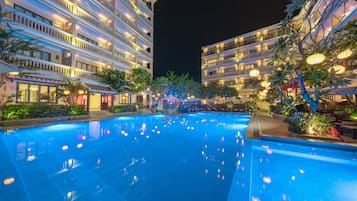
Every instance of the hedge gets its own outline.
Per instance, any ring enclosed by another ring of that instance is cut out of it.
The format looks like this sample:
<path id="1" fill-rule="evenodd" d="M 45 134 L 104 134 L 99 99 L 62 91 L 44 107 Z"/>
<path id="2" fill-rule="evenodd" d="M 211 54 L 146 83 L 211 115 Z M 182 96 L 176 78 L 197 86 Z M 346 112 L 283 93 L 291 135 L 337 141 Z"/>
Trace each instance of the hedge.
<path id="1" fill-rule="evenodd" d="M 2 119 L 5 120 L 29 119 L 32 118 L 40 118 L 55 117 L 68 116 L 83 115 L 87 114 L 84 107 L 82 106 L 74 106 L 56 105 L 52 105 L 37 103 L 33 104 L 23 104 L 9 105 L 4 107 L 2 113 Z"/>
<path id="2" fill-rule="evenodd" d="M 120 105 L 114 106 L 113 110 L 111 111 L 114 113 L 129 112 L 136 112 L 137 110 L 135 105 L 134 104 L 130 104 L 128 105 Z"/>

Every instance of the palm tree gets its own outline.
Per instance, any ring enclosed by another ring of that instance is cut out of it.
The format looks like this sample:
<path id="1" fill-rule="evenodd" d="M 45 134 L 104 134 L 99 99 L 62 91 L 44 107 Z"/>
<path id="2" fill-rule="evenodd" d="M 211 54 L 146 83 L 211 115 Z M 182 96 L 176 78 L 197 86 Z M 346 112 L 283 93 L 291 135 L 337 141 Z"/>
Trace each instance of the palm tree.
<path id="1" fill-rule="evenodd" d="M 59 89 L 58 96 L 59 97 L 64 97 L 68 105 L 73 106 L 77 105 L 77 101 L 80 94 L 81 96 L 81 92 L 79 91 L 83 91 L 83 93 L 86 91 L 88 91 L 88 87 L 79 80 L 72 80 L 68 78 L 64 78 L 64 79 L 66 82 L 66 83 L 61 85 L 61 89 Z"/>

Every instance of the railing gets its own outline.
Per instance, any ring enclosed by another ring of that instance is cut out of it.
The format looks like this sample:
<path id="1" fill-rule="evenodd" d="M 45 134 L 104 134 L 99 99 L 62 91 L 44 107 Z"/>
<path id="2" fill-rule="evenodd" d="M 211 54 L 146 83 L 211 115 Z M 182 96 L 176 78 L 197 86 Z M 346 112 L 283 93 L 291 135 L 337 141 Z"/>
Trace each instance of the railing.
<path id="1" fill-rule="evenodd" d="M 82 48 L 82 49 L 86 49 L 103 56 L 108 58 L 112 58 L 112 54 L 106 49 L 99 47 L 86 41 L 79 38 L 76 38 L 75 43 L 76 46 Z"/>
<path id="2" fill-rule="evenodd" d="M 113 30 L 108 27 L 109 25 L 108 26 L 103 23 L 105 22 L 100 22 L 91 16 L 84 12 L 86 12 L 88 12 L 87 10 L 81 7 L 84 11 L 78 10 L 77 15 L 80 18 L 90 23 L 99 29 L 104 31 L 108 33 L 110 35 L 112 35 Z"/>
<path id="3" fill-rule="evenodd" d="M 69 3 L 68 1 L 60 0 L 52 0 L 52 2 L 53 2 L 70 11 L 73 12 L 73 3 Z"/>
<path id="4" fill-rule="evenodd" d="M 146 34 L 146 33 L 139 29 L 137 25 L 132 21 L 127 18 L 128 17 L 121 15 L 123 14 L 117 13 L 117 15 L 119 18 L 133 29 L 139 33 L 145 38 L 150 41 L 151 41 L 151 38 L 147 35 Z"/>
<path id="5" fill-rule="evenodd" d="M 114 12 L 114 6 L 109 2 L 105 0 L 99 0 L 100 4 L 104 6 L 106 8 L 112 12 Z"/>
<path id="6" fill-rule="evenodd" d="M 286 33 L 285 31 L 280 28 L 279 29 L 275 29 L 270 31 L 265 35 L 262 35 L 261 38 L 254 36 L 256 35 L 245 37 L 243 41 L 238 41 L 237 43 L 231 42 L 226 43 L 222 48 L 220 47 L 217 49 L 216 47 L 210 48 L 209 47 L 208 51 L 203 53 L 203 56 L 206 56 L 217 53 L 217 51 L 220 52 L 232 49 L 239 47 L 245 46 L 251 44 L 274 38 L 285 35 Z"/>
<path id="7" fill-rule="evenodd" d="M 140 9 L 138 7 L 133 5 L 130 0 L 125 0 L 126 2 L 137 14 L 138 15 L 145 21 L 150 25 L 152 25 L 152 21 L 149 21 L 144 15 L 137 13 L 139 12 L 135 11 Z"/>
<path id="8" fill-rule="evenodd" d="M 116 51 L 115 52 L 115 57 L 114 57 L 116 61 L 120 62 L 120 63 L 128 65 L 130 67 L 133 65 L 128 61 L 127 60 L 122 54 Z"/>
<path id="9" fill-rule="evenodd" d="M 11 21 L 15 23 L 23 25 L 29 28 L 45 34 L 53 37 L 62 41 L 64 41 L 70 44 L 72 40 L 72 36 L 64 31 L 61 30 L 48 24 L 41 22 L 24 14 L 18 13 L 9 13 L 11 12 L 7 13 L 7 18 Z"/>
<path id="10" fill-rule="evenodd" d="M 202 76 L 205 78 L 214 78 L 219 77 L 232 76 L 245 75 L 249 75 L 249 74 L 252 69 L 246 69 L 242 70 L 239 70 L 227 72 L 214 74 L 215 75 L 209 75 L 209 74 Z M 258 69 L 261 75 L 266 74 L 271 74 L 272 70 L 271 71 L 272 66 L 260 66 L 257 68 L 254 69 Z"/>
<path id="11" fill-rule="evenodd" d="M 92 72 L 81 70 L 71 67 L 46 61 L 35 58 L 20 55 L 16 55 L 16 64 L 20 67 L 31 68 L 35 69 L 44 70 L 61 74 L 66 76 L 77 77 L 86 78 L 94 80 L 98 78 Z"/>

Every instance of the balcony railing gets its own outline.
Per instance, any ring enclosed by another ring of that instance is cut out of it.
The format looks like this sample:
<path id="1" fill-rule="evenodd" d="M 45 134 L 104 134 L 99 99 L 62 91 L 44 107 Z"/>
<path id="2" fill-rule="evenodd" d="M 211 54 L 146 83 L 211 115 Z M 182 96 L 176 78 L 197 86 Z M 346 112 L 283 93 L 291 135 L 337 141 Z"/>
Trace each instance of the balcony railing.
<path id="1" fill-rule="evenodd" d="M 230 42 L 226 43 L 223 47 L 215 48 L 217 47 L 209 48 L 206 53 L 204 51 L 202 55 L 205 56 L 211 55 L 216 53 L 240 47 L 255 43 L 262 41 L 267 40 L 281 36 L 285 35 L 286 33 L 285 31 L 280 28 L 278 29 L 276 29 L 269 32 L 265 35 L 262 35 L 261 38 L 258 37 L 254 35 L 252 36 L 245 37 L 243 41 L 240 41 L 236 43 L 232 42 Z"/>
<path id="2" fill-rule="evenodd" d="M 130 0 L 125 0 L 128 5 L 139 15 L 142 19 L 150 25 L 152 25 L 152 21 L 150 21 L 143 15 L 138 13 L 136 10 L 138 10 L 138 8 L 132 4 Z"/>
<path id="3" fill-rule="evenodd" d="M 114 12 L 114 5 L 106 0 L 99 0 L 100 4 L 104 6 L 106 8 L 112 12 Z"/>
<path id="4" fill-rule="evenodd" d="M 20 13 L 14 13 L 8 12 L 7 15 L 8 20 L 13 22 L 19 24 L 23 25 L 29 28 L 45 34 L 65 42 L 70 43 L 71 43 L 72 39 L 72 35 L 68 33 L 48 24 L 41 22 L 24 14 Z"/>
<path id="5" fill-rule="evenodd" d="M 99 47 L 93 44 L 79 38 L 76 38 L 75 43 L 76 46 L 81 48 L 83 49 L 90 50 L 90 51 L 98 54 L 108 58 L 112 58 L 112 55 L 110 51 L 101 47 Z"/>
<path id="6" fill-rule="evenodd" d="M 215 75 L 209 75 L 209 74 L 202 76 L 205 78 L 214 78 L 219 77 L 232 76 L 236 76 L 241 75 L 239 76 L 245 75 L 249 75 L 249 74 L 252 69 L 245 69 L 243 70 L 237 70 L 228 72 L 213 74 Z M 272 72 L 272 66 L 259 66 L 259 67 L 255 69 L 258 69 L 260 73 L 260 75 L 268 74 L 271 74 Z"/>
<path id="7" fill-rule="evenodd" d="M 71 12 L 73 12 L 73 3 L 69 3 L 68 1 L 62 0 L 52 0 L 52 2 L 53 2 L 70 11 Z"/>
<path id="8" fill-rule="evenodd" d="M 44 70 L 48 71 L 53 72 L 67 76 L 72 77 L 88 78 L 89 79 L 96 80 L 97 78 L 93 72 L 86 71 L 67 66 L 50 62 L 34 58 L 20 55 L 16 55 L 16 64 L 20 67 L 35 69 Z"/>

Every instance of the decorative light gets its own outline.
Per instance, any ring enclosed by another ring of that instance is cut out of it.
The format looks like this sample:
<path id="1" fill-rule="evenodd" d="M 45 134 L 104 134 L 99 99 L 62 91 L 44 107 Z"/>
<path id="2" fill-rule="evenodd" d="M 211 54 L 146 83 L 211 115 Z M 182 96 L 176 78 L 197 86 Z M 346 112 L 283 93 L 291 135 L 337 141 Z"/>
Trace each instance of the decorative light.
<path id="1" fill-rule="evenodd" d="M 335 71 L 336 74 L 341 74 L 345 72 L 345 67 L 341 65 L 334 65 L 336 66 L 331 66 L 333 67 L 329 68 L 329 72 L 333 71 L 331 70 Z"/>
<path id="2" fill-rule="evenodd" d="M 12 184 L 15 180 L 14 177 L 10 177 L 12 178 L 6 178 L 3 182 L 4 185 L 8 185 Z"/>
<path id="3" fill-rule="evenodd" d="M 267 81 L 263 81 L 262 83 L 261 81 L 261 86 L 265 88 L 268 88 L 271 84 L 271 82 Z"/>
<path id="4" fill-rule="evenodd" d="M 70 91 L 66 89 L 65 91 L 64 89 L 64 93 L 63 91 L 64 95 L 69 95 L 70 93 Z"/>
<path id="5" fill-rule="evenodd" d="M 251 70 L 249 74 L 251 78 L 252 77 L 258 77 L 260 75 L 260 71 L 258 69 L 254 69 L 252 70 Z"/>
<path id="6" fill-rule="evenodd" d="M 317 54 L 313 54 L 307 57 L 306 62 L 311 65 L 319 64 L 323 62 L 325 59 L 326 58 L 325 55 L 324 55 L 320 53 L 315 53 Z"/>
<path id="7" fill-rule="evenodd" d="M 349 47 L 348 49 L 347 49 L 343 51 L 337 55 L 337 59 L 345 59 L 351 56 L 353 52 L 352 51 Z"/>
<path id="8" fill-rule="evenodd" d="M 14 76 L 18 76 L 19 74 L 20 73 L 15 71 L 13 72 L 9 72 L 9 75 Z"/>
<path id="9" fill-rule="evenodd" d="M 78 94 L 81 95 L 85 94 L 84 93 L 84 90 L 78 90 Z"/>

